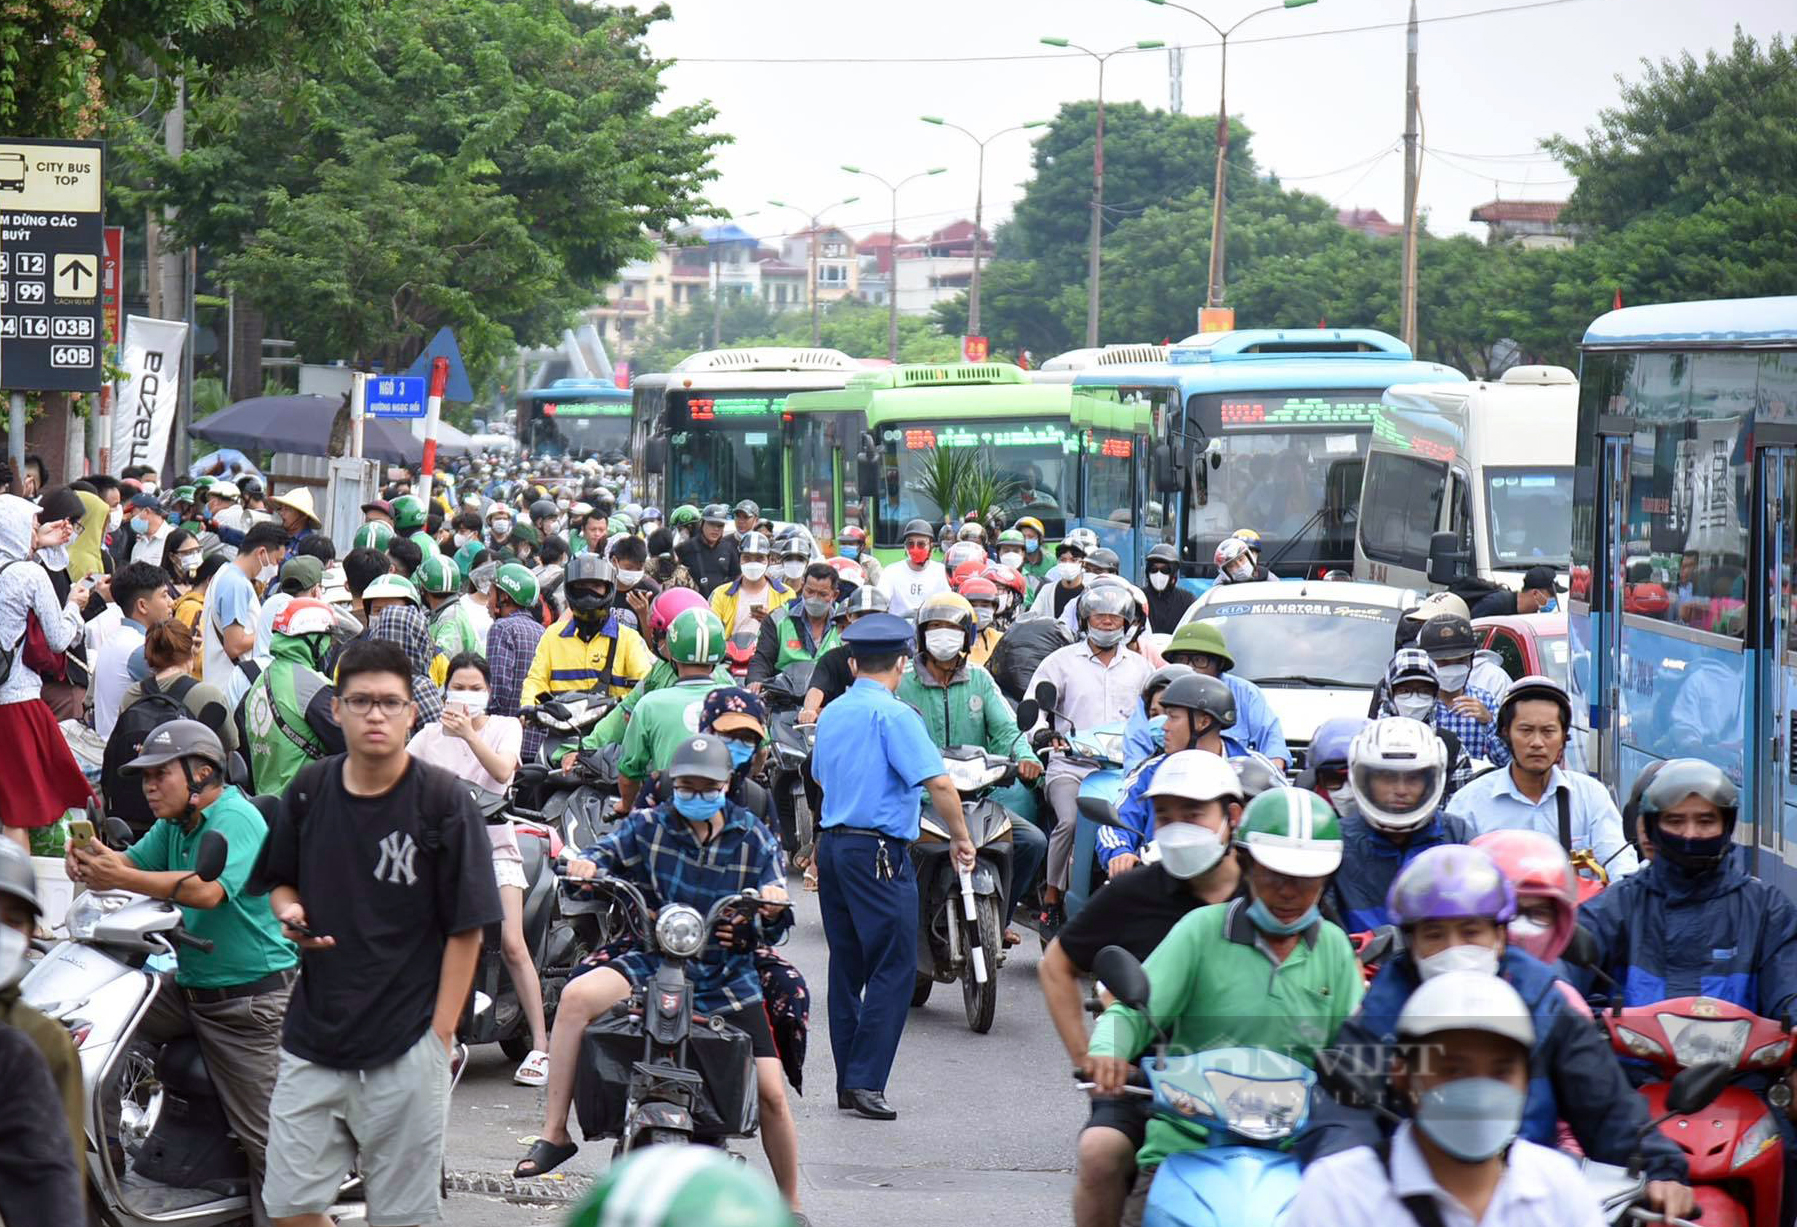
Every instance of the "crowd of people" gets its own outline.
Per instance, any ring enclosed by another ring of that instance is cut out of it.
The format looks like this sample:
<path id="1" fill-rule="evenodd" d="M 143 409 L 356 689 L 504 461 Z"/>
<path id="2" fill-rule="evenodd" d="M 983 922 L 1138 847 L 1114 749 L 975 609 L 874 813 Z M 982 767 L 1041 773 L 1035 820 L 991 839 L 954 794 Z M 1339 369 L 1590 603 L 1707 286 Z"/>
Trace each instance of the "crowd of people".
<path id="1" fill-rule="evenodd" d="M 1040 520 L 905 524 L 902 557 L 880 564 L 859 524 L 838 526 L 827 543 L 748 502 L 662 509 L 621 500 L 599 465 L 459 460 L 423 494 L 402 471 L 341 541 L 325 535 L 312 492 L 221 473 L 168 489 L 143 468 L 41 490 L 41 465 L 0 500 L 0 658 L 0 735 L 14 747 L 0 790 L 0 1065 L 37 1067 L 13 1083 L 69 1108 L 59 1153 L 38 1146 L 3 1215 L 78 1176 L 86 1153 L 77 1064 L 62 1029 L 32 1024 L 15 988 L 38 911 L 28 854 L 61 858 L 76 882 L 172 898 L 213 951 L 185 949 L 144 1024 L 146 1038 L 196 1035 L 253 1172 L 256 1220 L 316 1227 L 353 1162 L 382 1222 L 435 1222 L 451 1050 L 486 925 L 496 925 L 531 1043 L 514 1080 L 546 1089 L 545 1122 L 517 1176 L 545 1175 L 576 1153 L 567 1126 L 583 1029 L 653 975 L 655 958 L 627 941 L 588 951 L 549 1020 L 523 933 L 524 874 L 513 824 L 482 819 L 466 787 L 504 794 L 527 761 L 574 767 L 590 751 L 616 746 L 616 825 L 592 847 L 568 850 L 569 879 L 627 878 L 657 907 L 757 892 L 759 912 L 727 922 L 691 969 L 696 1008 L 747 1032 L 757 1067 L 762 1141 L 786 1208 L 800 1217 L 799 1142 L 784 1088 L 803 1081 L 809 991 L 775 948 L 792 922 L 788 881 L 815 892 L 830 955 L 828 1028 L 839 1108 L 876 1121 L 898 1116 L 885 1094 L 914 990 L 920 912 L 909 847 L 927 809 L 963 869 L 975 855 L 942 751 L 973 744 L 1017 763 L 1003 943 L 1039 932 L 1047 1012 L 1075 1067 L 1098 1088 L 1077 1152 L 1076 1223 L 1137 1222 L 1158 1165 L 1200 1142 L 1120 1093 L 1159 1029 L 1183 1051 L 1251 1044 L 1316 1064 L 1343 1051 L 1383 1074 L 1377 1107 L 1319 1095 L 1299 1148 L 1308 1169 L 1290 1223 L 1401 1223 L 1421 1190 L 1451 1223 L 1593 1222 L 1591 1195 L 1548 1149 L 1568 1135 L 1593 1159 L 1645 1165 L 1651 1205 L 1675 1215 L 1692 1209 L 1685 1156 L 1646 1126 L 1647 1106 L 1591 1025 L 1582 995 L 1599 975 L 1633 1005 L 1698 991 L 1783 1019 L 1797 997 L 1797 908 L 1745 872 L 1730 851 L 1737 793 L 1716 767 L 1677 759 L 1638 784 L 1625 809 L 1585 768 L 1566 689 L 1548 677 L 1510 678 L 1478 649 L 1466 600 L 1440 592 L 1405 613 L 1367 716 L 1325 721 L 1295 753 L 1265 693 L 1235 672 L 1226 629 L 1194 619 L 1174 547 L 1149 549 L 1138 585 L 1089 528 L 1049 543 Z M 816 746 L 803 783 L 817 820 L 810 838 L 764 786 L 771 718 L 764 692 L 795 667 Z M 1113 724 L 1124 732 L 1115 821 L 1098 832 L 1093 892 L 1073 911 L 1078 799 L 1095 766 L 1074 735 Z M 1142 959 L 1152 992 L 1145 1011 L 1114 1002 L 1088 1035 L 1080 985 L 1109 945 Z M 551 745 L 521 716 L 555 697 L 590 692 L 614 704 L 579 744 Z M 1218 583 L 1267 579 L 1255 533 L 1243 530 L 1217 550 Z M 136 836 L 122 851 L 71 833 L 96 793 Z M 1403 939 L 1369 984 L 1347 935 L 1389 926 Z M 225 834 L 231 858 L 213 882 L 191 876 L 201 834 Z M 1577 967 L 1564 957 L 1579 928 L 1595 954 Z M 1607 887 L 1581 907 L 1581 868 Z M 1514 610 L 1540 607 L 1535 576 Z M 252 797 L 281 797 L 271 825 Z"/>

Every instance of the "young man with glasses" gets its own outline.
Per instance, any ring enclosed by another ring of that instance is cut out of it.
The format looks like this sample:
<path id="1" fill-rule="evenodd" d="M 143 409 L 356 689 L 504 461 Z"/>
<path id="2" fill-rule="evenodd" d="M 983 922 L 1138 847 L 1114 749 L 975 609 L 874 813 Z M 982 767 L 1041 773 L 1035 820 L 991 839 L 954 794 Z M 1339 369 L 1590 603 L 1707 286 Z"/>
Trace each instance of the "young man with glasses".
<path id="1" fill-rule="evenodd" d="M 362 640 L 347 646 L 338 664 L 333 712 L 343 729 L 349 752 L 304 767 L 285 792 L 280 820 L 269 838 L 265 871 L 273 912 L 302 952 L 302 971 L 286 1018 L 274 1097 L 265 1202 L 281 1227 L 329 1227 L 327 1212 L 352 1164 L 364 1176 L 370 1220 L 396 1225 L 438 1222 L 441 1164 L 451 1085 L 450 1054 L 486 926 L 502 919 L 488 835 L 465 787 L 451 773 L 412 758 L 406 747 L 415 715 L 411 663 L 402 647 L 384 640 Z"/>

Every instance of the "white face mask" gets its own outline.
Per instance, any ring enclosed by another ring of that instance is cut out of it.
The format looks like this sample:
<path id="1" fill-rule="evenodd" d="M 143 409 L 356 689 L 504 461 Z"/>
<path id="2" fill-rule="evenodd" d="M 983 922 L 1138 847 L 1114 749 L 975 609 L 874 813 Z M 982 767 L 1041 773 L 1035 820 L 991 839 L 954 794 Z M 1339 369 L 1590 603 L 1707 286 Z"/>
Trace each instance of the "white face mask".
<path id="1" fill-rule="evenodd" d="M 177 555 L 177 559 L 185 572 L 190 575 L 197 571 L 203 560 L 204 556 L 202 551 L 185 552 Z"/>
<path id="2" fill-rule="evenodd" d="M 109 531 L 117 531 L 123 523 L 123 510 L 121 506 L 114 506 L 108 511 L 107 526 Z"/>
<path id="3" fill-rule="evenodd" d="M 1424 981 L 1449 971 L 1472 971 L 1496 976 L 1499 965 L 1498 953 L 1494 948 L 1478 945 L 1459 945 L 1449 947 L 1430 956 L 1415 960 L 1419 974 Z"/>
<path id="4" fill-rule="evenodd" d="M 1157 571 L 1149 573 L 1148 580 L 1152 588 L 1158 591 L 1163 591 L 1169 586 L 1172 577 L 1164 572 Z"/>
<path id="5" fill-rule="evenodd" d="M 458 532 L 453 535 L 453 540 L 454 544 L 458 550 L 463 546 L 473 539 L 473 534 L 465 532 Z"/>
<path id="6" fill-rule="evenodd" d="M 966 646 L 965 633 L 957 629 L 932 629 L 925 632 L 925 648 L 933 658 L 941 662 L 949 661 L 959 655 Z"/>
<path id="7" fill-rule="evenodd" d="M 1225 568 L 1225 575 L 1231 582 L 1244 582 L 1250 580 L 1253 575 L 1253 563 L 1242 560 Z"/>
<path id="8" fill-rule="evenodd" d="M 274 579 L 279 571 L 276 565 L 271 562 L 266 565 L 258 572 L 257 579 L 258 584 L 266 585 Z"/>
<path id="9" fill-rule="evenodd" d="M 492 520 L 489 526 L 493 535 L 497 537 L 503 537 L 510 532 L 512 525 L 510 520 L 501 518 Z"/>
<path id="10" fill-rule="evenodd" d="M 1067 582 L 1081 577 L 1085 574 L 1083 564 L 1078 562 L 1069 562 L 1065 563 L 1058 563 L 1052 570 L 1053 579 L 1057 582 Z"/>
<path id="11" fill-rule="evenodd" d="M 1393 706 L 1399 715 L 1418 720 L 1426 720 L 1433 712 L 1436 705 L 1436 697 L 1426 694 L 1399 694 L 1393 696 Z"/>
<path id="12" fill-rule="evenodd" d="M 789 560 L 782 563 L 782 570 L 785 577 L 792 580 L 797 580 L 802 578 L 808 565 L 807 561 L 799 560 Z"/>
<path id="13" fill-rule="evenodd" d="M 1216 832 L 1200 824 L 1186 822 L 1160 827 L 1160 837 L 1146 848 L 1142 860 L 1147 864 L 1156 858 L 1173 877 L 1188 881 L 1206 873 L 1222 859 L 1225 849 Z M 1169 840 L 1168 834 L 1175 831 L 1179 832 Z M 1154 854 L 1152 859 L 1148 853 L 1151 849 Z"/>
<path id="14" fill-rule="evenodd" d="M 1456 693 L 1464 688 L 1470 675 L 1470 663 L 1452 666 L 1437 667 L 1438 680 L 1443 691 L 1449 693 Z"/>
<path id="15" fill-rule="evenodd" d="M 69 549 L 66 543 L 60 546 L 46 547 L 36 550 L 36 555 L 46 568 L 53 571 L 61 571 L 66 570 L 69 564 Z"/>
<path id="16" fill-rule="evenodd" d="M 635 587 L 644 577 L 645 572 L 638 570 L 627 571 L 623 570 L 617 570 L 616 577 L 619 587 L 623 589 L 630 589 Z"/>
<path id="17" fill-rule="evenodd" d="M 741 568 L 742 578 L 751 582 L 757 582 L 763 579 L 766 573 L 767 567 L 766 563 L 757 562 L 753 563 L 742 563 Z"/>
<path id="18" fill-rule="evenodd" d="M 467 690 L 451 689 L 446 696 L 448 703 L 461 706 L 471 715 L 481 714 L 485 712 L 489 701 L 489 692 L 482 690 Z"/>
<path id="19" fill-rule="evenodd" d="M 1018 551 L 1013 550 L 1009 551 L 1001 551 L 998 558 L 1002 564 L 1015 568 L 1020 568 L 1023 563 L 1023 554 Z"/>

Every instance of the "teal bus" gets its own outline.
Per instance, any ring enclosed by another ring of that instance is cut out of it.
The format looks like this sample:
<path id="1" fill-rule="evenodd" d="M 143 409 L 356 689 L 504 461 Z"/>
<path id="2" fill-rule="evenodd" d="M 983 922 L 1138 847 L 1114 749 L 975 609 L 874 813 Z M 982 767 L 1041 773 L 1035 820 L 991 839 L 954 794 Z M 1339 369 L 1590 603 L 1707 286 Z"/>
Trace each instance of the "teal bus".
<path id="1" fill-rule="evenodd" d="M 1088 430 L 1105 413 L 1114 424 L 1145 420 L 1149 428 L 1130 435 L 1135 479 L 1124 502 L 1121 488 L 1087 492 L 1083 522 L 1133 567 L 1148 546 L 1166 541 L 1179 547 L 1183 582 L 1201 589 L 1215 576 L 1214 553 L 1221 540 L 1244 528 L 1259 533 L 1263 564 L 1283 578 L 1313 577 L 1352 567 L 1354 518 L 1373 424 L 1385 389 L 1395 384 L 1464 381 L 1464 374 L 1447 366 L 1416 360 L 1403 342 L 1381 331 L 1345 329 L 1254 329 L 1196 334 L 1170 347 L 1160 362 L 1095 364 L 1074 375 L 1075 413 Z"/>
<path id="2" fill-rule="evenodd" d="M 562 379 L 546 386 L 527 390 L 520 396 L 521 410 L 518 435 L 524 454 L 577 458 L 597 458 L 609 461 L 622 460 L 629 447 L 631 392 L 605 380 Z"/>

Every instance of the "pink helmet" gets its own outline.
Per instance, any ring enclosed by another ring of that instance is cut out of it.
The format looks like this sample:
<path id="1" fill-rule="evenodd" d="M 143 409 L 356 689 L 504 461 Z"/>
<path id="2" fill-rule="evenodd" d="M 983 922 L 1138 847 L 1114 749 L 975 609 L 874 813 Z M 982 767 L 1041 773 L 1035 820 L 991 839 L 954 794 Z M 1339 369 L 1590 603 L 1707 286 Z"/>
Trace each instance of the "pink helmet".
<path id="1" fill-rule="evenodd" d="M 675 617 L 684 610 L 698 608 L 709 608 L 708 603 L 700 593 L 693 589 L 681 587 L 673 587 L 665 590 L 653 599 L 650 609 L 649 628 L 652 636 L 658 638 L 665 634 Z"/>
<path id="2" fill-rule="evenodd" d="M 1545 931 L 1519 918 L 1511 920 L 1508 941 L 1550 965 L 1560 957 L 1572 939 L 1579 899 L 1577 877 L 1563 849 L 1555 839 L 1536 831 L 1509 829 L 1488 832 L 1475 838 L 1470 846 L 1485 851 L 1513 886 L 1520 904 L 1533 899 L 1545 899 L 1553 905 L 1556 919 Z"/>

